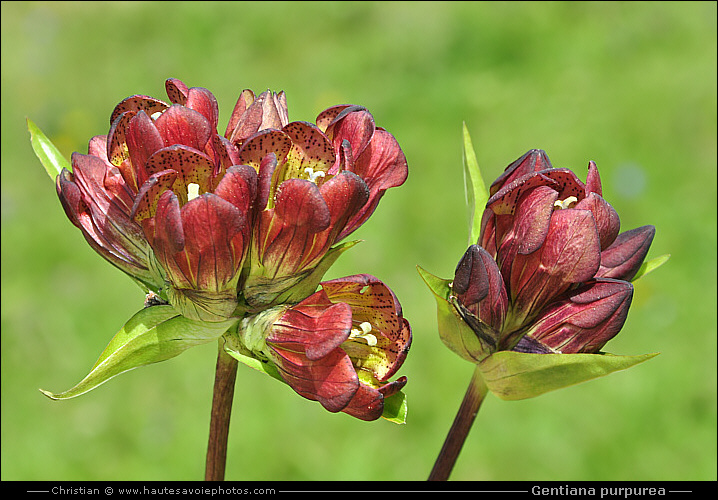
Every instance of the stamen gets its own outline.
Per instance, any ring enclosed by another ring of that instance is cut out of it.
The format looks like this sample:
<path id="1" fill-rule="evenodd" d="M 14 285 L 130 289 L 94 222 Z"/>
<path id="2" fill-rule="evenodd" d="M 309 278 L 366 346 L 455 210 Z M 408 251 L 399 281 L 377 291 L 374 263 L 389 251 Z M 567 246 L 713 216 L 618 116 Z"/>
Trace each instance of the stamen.
<path id="1" fill-rule="evenodd" d="M 574 196 L 570 196 L 564 200 L 556 200 L 554 203 L 554 207 L 560 209 L 564 209 L 569 208 L 578 201 L 576 197 Z"/>
<path id="2" fill-rule="evenodd" d="M 195 198 L 199 195 L 199 185 L 195 183 L 190 183 L 187 185 L 188 195 L 188 201 L 189 201 Z"/>
<path id="3" fill-rule="evenodd" d="M 377 342 L 376 336 L 370 333 L 372 330 L 372 325 L 368 322 L 362 322 L 359 326 L 361 330 L 353 328 L 350 333 L 350 338 L 361 338 L 365 340 L 369 346 L 376 346 Z"/>
<path id="4" fill-rule="evenodd" d="M 308 180 L 316 184 L 318 178 L 321 177 L 325 177 L 325 172 L 320 170 L 315 172 L 313 168 L 309 167 L 308 167 L 304 169 L 304 171 L 308 176 Z"/>
<path id="5" fill-rule="evenodd" d="M 154 113 L 151 115 L 152 120 L 156 120 L 162 113 L 163 112 L 159 111 Z"/>

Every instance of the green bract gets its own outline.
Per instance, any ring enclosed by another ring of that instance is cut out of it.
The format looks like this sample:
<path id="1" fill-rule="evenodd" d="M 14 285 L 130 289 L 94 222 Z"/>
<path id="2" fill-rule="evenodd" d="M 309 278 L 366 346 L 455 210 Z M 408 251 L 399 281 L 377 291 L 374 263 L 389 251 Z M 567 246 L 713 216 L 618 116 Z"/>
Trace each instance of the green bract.
<path id="1" fill-rule="evenodd" d="M 40 160 L 49 176 L 54 181 L 57 176 L 65 168 L 72 172 L 71 164 L 65 159 L 54 145 L 37 126 L 36 124 L 29 119 L 26 119 L 28 128 L 31 135 L 31 144 L 36 155 Z"/>
<path id="2" fill-rule="evenodd" d="M 480 233 L 482 216 L 486 202 L 489 197 L 478 163 L 468 130 L 465 123 L 463 125 L 463 158 L 465 189 L 466 196 L 469 212 L 469 245 L 477 241 Z"/>
<path id="3" fill-rule="evenodd" d="M 119 374 L 137 367 L 162 361 L 175 357 L 189 348 L 215 340 L 238 322 L 239 318 L 234 318 L 221 322 L 201 322 L 188 319 L 180 315 L 170 306 L 152 306 L 144 309 L 135 314 L 112 339 L 86 377 L 71 389 L 60 393 L 41 390 L 44 394 L 52 399 L 68 399 L 84 394 Z"/>

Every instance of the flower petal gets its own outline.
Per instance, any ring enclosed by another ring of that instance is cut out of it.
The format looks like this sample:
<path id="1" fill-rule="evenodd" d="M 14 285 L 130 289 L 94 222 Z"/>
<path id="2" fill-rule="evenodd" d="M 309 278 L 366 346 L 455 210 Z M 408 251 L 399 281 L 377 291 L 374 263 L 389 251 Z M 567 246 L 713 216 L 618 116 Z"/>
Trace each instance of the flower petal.
<path id="1" fill-rule="evenodd" d="M 371 141 L 359 157 L 355 157 L 354 173 L 363 179 L 369 189 L 369 199 L 357 214 L 353 216 L 339 235 L 339 239 L 343 239 L 357 229 L 369 218 L 376 208 L 385 191 L 390 188 L 400 186 L 406 181 L 408 174 L 408 165 L 404 154 L 395 138 L 389 133 L 378 128 L 374 133 Z"/>
<path id="2" fill-rule="evenodd" d="M 508 299 L 502 276 L 496 263 L 490 254 L 484 249 L 476 245 L 471 245 L 457 267 L 453 282 L 452 289 L 459 301 L 466 311 L 459 310 L 463 317 L 467 311 L 477 319 L 489 327 L 495 332 L 500 332 L 508 307 Z M 479 328 L 476 335 L 481 335 L 486 332 L 486 328 Z M 496 346 L 496 335 L 490 335 Z M 474 322 L 469 322 L 470 326 L 476 326 Z M 484 338 L 483 339 L 491 344 L 491 340 Z"/>
<path id="3" fill-rule="evenodd" d="M 620 219 L 615 209 L 597 193 L 593 192 L 589 192 L 585 198 L 575 205 L 574 209 L 583 209 L 591 211 L 595 219 L 600 241 L 601 250 L 604 250 L 610 246 L 616 238 L 620 230 Z"/>
<path id="4" fill-rule="evenodd" d="M 283 163 L 292 146 L 292 141 L 283 131 L 269 129 L 258 133 L 249 138 L 243 145 L 239 152 L 239 160 L 241 164 L 249 165 L 253 167 L 258 171 L 262 161 L 268 154 L 273 153 L 278 163 Z"/>
<path id="5" fill-rule="evenodd" d="M 229 168 L 213 193 L 228 201 L 238 208 L 244 213 L 249 213 L 254 204 L 257 192 L 257 181 L 258 177 L 257 173 L 252 167 L 245 165 L 236 165 Z"/>
<path id="6" fill-rule="evenodd" d="M 629 281 L 635 276 L 647 254 L 655 234 L 655 226 L 647 225 L 624 232 L 618 235 L 613 243 L 601 253 L 601 260 L 600 267 L 595 277 L 614 278 Z"/>
<path id="7" fill-rule="evenodd" d="M 255 99 L 255 94 L 249 89 L 244 89 L 240 94 L 229 120 L 225 133 L 225 137 L 233 143 L 240 143 L 248 137 L 256 133 L 257 129 L 249 130 L 238 130 L 237 128 L 245 112 Z"/>
<path id="8" fill-rule="evenodd" d="M 110 124 L 113 124 L 117 118 L 122 114 L 129 111 L 133 116 L 137 111 L 144 110 L 150 116 L 155 113 L 165 111 L 169 106 L 168 104 L 158 99 L 144 95 L 133 95 L 120 102 L 114 109 L 110 117 Z"/>
<path id="9" fill-rule="evenodd" d="M 328 126 L 335 120 L 338 115 L 348 108 L 353 108 L 358 109 L 363 107 L 355 105 L 343 104 L 345 105 L 336 105 L 326 109 L 319 114 L 316 119 L 315 122 L 317 126 L 321 131 L 326 133 Z"/>
<path id="10" fill-rule="evenodd" d="M 188 146 L 197 150 L 203 151 L 212 134 L 213 130 L 208 119 L 200 113 L 196 111 L 175 103 L 155 120 L 155 126 L 165 140 L 165 146 L 171 146 L 176 144 Z"/>
<path id="11" fill-rule="evenodd" d="M 411 345 L 412 335 L 409 323 L 403 318 L 401 305 L 389 287 L 372 275 L 361 274 L 323 282 L 321 285 L 328 298 L 333 302 L 348 304 L 351 308 L 354 325 L 365 323 L 371 324 L 371 333 L 376 339 L 376 345 L 372 346 L 351 342 L 344 343 L 344 348 L 352 358 L 357 360 L 363 370 L 370 372 L 379 381 L 384 381 L 393 376 L 403 363 Z"/>
<path id="12" fill-rule="evenodd" d="M 259 166 L 258 175 L 258 189 L 256 209 L 258 211 L 264 210 L 267 206 L 272 194 L 272 180 L 277 164 L 277 160 L 274 153 L 270 153 L 263 158 Z"/>
<path id="13" fill-rule="evenodd" d="M 360 177 L 350 172 L 345 171 L 338 174 L 322 184 L 320 190 L 321 194 L 325 201 L 331 215 L 330 225 L 333 229 L 333 234 L 328 236 L 332 241 L 327 244 L 331 245 L 340 239 L 336 236 L 338 232 L 343 232 L 349 220 L 357 214 L 368 201 L 370 194 L 366 185 Z"/>
<path id="14" fill-rule="evenodd" d="M 620 331 L 626 319 L 633 295 L 633 286 L 626 281 L 607 279 L 595 279 L 570 292 L 567 298 L 552 305 L 536 320 L 527 334 L 532 339 L 551 349 L 555 352 L 568 353 L 596 353 Z"/>
<path id="15" fill-rule="evenodd" d="M 539 186 L 524 192 L 516 203 L 514 216 L 495 215 L 496 221 L 495 239 L 499 246 L 496 258 L 504 275 L 510 275 L 510 269 L 516 254 L 528 255 L 534 252 L 543 245 L 549 230 L 551 218 L 554 211 L 554 203 L 558 197 L 558 192 L 547 186 Z"/>
<path id="16" fill-rule="evenodd" d="M 314 234 L 329 227 L 331 215 L 326 202 L 319 189 L 314 183 L 301 179 L 290 179 L 282 183 L 276 196 L 275 215 L 284 226 L 305 227 Z"/>
<path id="17" fill-rule="evenodd" d="M 491 196 L 487 202 L 487 207 L 491 208 L 496 214 L 513 214 L 517 205 L 518 200 L 524 192 L 541 185 L 551 187 L 557 191 L 561 200 L 574 196 L 578 200 L 583 199 L 585 192 L 585 186 L 570 169 L 557 168 L 532 172 L 512 180 Z"/>
<path id="18" fill-rule="evenodd" d="M 331 412 L 338 412 L 345 408 L 359 388 L 359 381 L 355 370 L 349 357 L 340 349 L 336 349 L 326 356 L 318 360 L 309 360 L 304 353 L 273 346 L 270 350 L 274 361 L 283 379 L 300 395 L 311 400 L 319 401 L 325 409 Z"/>
<path id="19" fill-rule="evenodd" d="M 231 203 L 214 194 L 208 193 L 189 201 L 181 210 L 182 227 L 184 232 L 184 255 L 178 263 L 195 287 L 203 290 L 222 291 L 234 280 L 240 270 L 248 242 L 244 231 L 247 220 L 246 214 Z"/>
<path id="20" fill-rule="evenodd" d="M 187 202 L 187 186 L 191 183 L 198 183 L 200 194 L 210 190 L 214 166 L 210 160 L 204 153 L 183 145 L 175 145 L 157 150 L 146 162 L 147 172 L 151 175 L 169 169 L 175 170 L 179 174 L 178 179 L 173 188 L 183 204 Z"/>
<path id="21" fill-rule="evenodd" d="M 176 104 L 185 105 L 187 98 L 189 89 L 186 84 L 180 80 L 175 78 L 170 78 L 165 81 L 165 86 L 167 94 L 171 103 Z"/>
<path id="22" fill-rule="evenodd" d="M 552 216 L 548 234 L 544 243 L 540 250 L 525 256 L 518 253 L 512 264 L 508 289 L 514 303 L 514 321 L 520 322 L 526 318 L 534 315 L 556 296 L 564 292 L 574 283 L 580 283 L 588 280 L 594 276 L 600 263 L 600 243 L 594 219 L 590 211 L 584 210 L 566 209 L 555 211 Z"/>
<path id="23" fill-rule="evenodd" d="M 326 356 L 339 347 L 349 336 L 352 325 L 352 310 L 347 304 L 341 303 L 332 304 L 326 297 L 325 293 L 320 291 L 287 310 L 281 318 L 274 323 L 270 334 L 266 337 L 266 343 L 293 351 L 299 351 L 303 350 L 308 360 L 318 360 Z"/>
<path id="24" fill-rule="evenodd" d="M 164 147 L 164 140 L 155 126 L 152 120 L 145 112 L 141 110 L 133 117 L 129 121 L 127 125 L 126 136 L 125 138 L 130 159 L 132 163 L 134 175 L 138 186 L 142 186 L 149 176 L 145 165 L 149 157 L 158 150 Z"/>
<path id="25" fill-rule="evenodd" d="M 139 223 L 148 218 L 154 217 L 156 211 L 158 199 L 164 191 L 171 189 L 177 177 L 177 171 L 169 169 L 155 173 L 144 183 L 135 199 L 131 214 L 132 219 Z"/>
<path id="26" fill-rule="evenodd" d="M 107 159 L 114 165 L 120 167 L 124 161 L 130 159 L 126 138 L 126 132 L 129 122 L 137 112 L 131 111 L 119 114 L 116 119 L 112 122 L 110 130 L 108 134 L 108 140 L 106 145 L 107 149 Z M 135 175 L 132 171 L 129 175 Z"/>
<path id="27" fill-rule="evenodd" d="M 352 153 L 355 158 L 359 157 L 372 139 L 376 128 L 373 116 L 364 108 L 360 106 L 351 106 L 341 111 L 328 126 L 325 131 L 327 137 L 331 140 L 335 150 L 339 150 L 344 140 L 347 140 L 351 146 Z"/>
<path id="28" fill-rule="evenodd" d="M 590 161 L 589 164 L 586 184 L 585 191 L 585 195 L 588 197 L 590 193 L 595 193 L 600 196 L 602 196 L 602 187 L 600 178 L 598 170 L 596 165 L 594 161 Z"/>
<path id="29" fill-rule="evenodd" d="M 182 219 L 180 213 L 180 205 L 176 195 L 171 191 L 165 191 L 160 197 L 157 203 L 155 218 L 155 234 L 153 244 L 153 248 L 158 259 L 169 273 L 177 269 L 174 257 L 176 253 L 181 252 L 185 246 L 185 236 L 182 224 Z M 191 287 L 191 282 L 187 276 L 186 279 L 187 288 Z M 178 282 L 177 273 L 173 273 L 174 282 Z"/>
<path id="30" fill-rule="evenodd" d="M 293 122 L 286 125 L 282 130 L 291 140 L 292 144 L 276 182 L 277 186 L 286 179 L 297 178 L 306 178 L 305 168 L 311 168 L 314 172 L 321 171 L 327 173 L 335 163 L 335 152 L 328 138 L 314 125 L 307 122 Z"/>
<path id="31" fill-rule="evenodd" d="M 494 181 L 490 187 L 490 195 L 492 196 L 502 188 L 517 179 L 525 175 L 535 172 L 552 168 L 551 163 L 544 150 L 537 149 L 532 149 L 506 167 L 505 171 Z"/>
<path id="32" fill-rule="evenodd" d="M 201 87 L 193 87 L 188 90 L 186 102 L 184 105 L 188 108 L 199 112 L 208 120 L 213 131 L 216 130 L 219 116 L 219 111 L 218 104 L 215 97 L 208 89 Z"/>

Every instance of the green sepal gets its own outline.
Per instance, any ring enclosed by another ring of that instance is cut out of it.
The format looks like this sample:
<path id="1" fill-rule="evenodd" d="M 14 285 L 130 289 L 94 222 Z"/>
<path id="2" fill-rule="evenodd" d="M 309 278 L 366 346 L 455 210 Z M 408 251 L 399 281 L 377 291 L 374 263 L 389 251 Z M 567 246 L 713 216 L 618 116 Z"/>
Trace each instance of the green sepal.
<path id="1" fill-rule="evenodd" d="M 467 361 L 476 363 L 488 355 L 489 351 L 476 334 L 461 317 L 456 309 L 450 301 L 451 290 L 450 286 L 451 280 L 442 279 L 437 277 L 417 266 L 418 272 L 435 297 L 437 305 L 437 319 L 439 335 L 443 343 L 451 350 Z"/>
<path id="2" fill-rule="evenodd" d="M 278 296 L 274 302 L 275 304 L 296 303 L 300 302 L 315 292 L 327 271 L 333 265 L 340 255 L 360 242 L 361 240 L 347 241 L 330 248 L 315 268 L 304 278 L 298 283 Z"/>
<path id="3" fill-rule="evenodd" d="M 463 160 L 465 192 L 469 215 L 469 245 L 473 244 L 477 242 L 480 234 L 482 218 L 486 203 L 489 197 L 478 163 L 469 133 L 465 121 L 463 124 Z"/>
<path id="4" fill-rule="evenodd" d="M 406 395 L 401 391 L 400 391 L 383 400 L 384 402 L 384 408 L 381 417 L 391 422 L 398 424 L 405 424 L 406 422 L 408 408 Z"/>
<path id="5" fill-rule="evenodd" d="M 633 282 L 653 271 L 664 264 L 668 261 L 671 255 L 669 254 L 665 254 L 647 261 L 643 262 L 636 274 L 631 281 Z"/>
<path id="6" fill-rule="evenodd" d="M 27 118 L 27 126 L 31 136 L 31 142 L 33 150 L 43 165 L 46 171 L 53 181 L 54 181 L 64 168 L 67 168 L 71 173 L 72 169 L 71 163 L 63 157 L 59 151 L 34 122 Z"/>
<path id="7" fill-rule="evenodd" d="M 52 399 L 69 399 L 88 392 L 116 375 L 137 367 L 166 360 L 176 356 L 189 348 L 215 340 L 238 322 L 239 318 L 231 318 L 222 322 L 208 323 L 190 320 L 178 314 L 172 306 L 163 305 L 145 308 L 136 313 L 112 339 L 86 377 L 74 387 L 64 392 L 54 393 L 40 389 L 42 393 Z"/>
<path id="8" fill-rule="evenodd" d="M 236 360 L 256 370 L 267 374 L 283 383 L 286 383 L 279 373 L 274 363 L 268 360 L 261 360 L 255 354 L 250 351 L 243 345 L 237 332 L 228 332 L 223 337 L 225 351 Z"/>
<path id="9" fill-rule="evenodd" d="M 555 390 L 607 375 L 616 371 L 626 369 L 656 356 L 658 352 L 633 356 L 622 356 L 605 353 L 597 354 L 539 354 L 508 351 L 498 351 L 477 364 L 483 379 L 491 392 L 505 400 L 518 400 L 530 398 Z"/>
<path id="10" fill-rule="evenodd" d="M 243 308 L 246 312 L 255 312 L 277 304 L 298 303 L 315 292 L 324 275 L 341 254 L 361 241 L 357 240 L 342 243 L 330 248 L 315 267 L 301 273 L 280 278 L 264 276 L 261 264 L 255 264 L 260 271 L 256 274 L 250 274 L 244 284 L 243 295 L 247 306 Z"/>

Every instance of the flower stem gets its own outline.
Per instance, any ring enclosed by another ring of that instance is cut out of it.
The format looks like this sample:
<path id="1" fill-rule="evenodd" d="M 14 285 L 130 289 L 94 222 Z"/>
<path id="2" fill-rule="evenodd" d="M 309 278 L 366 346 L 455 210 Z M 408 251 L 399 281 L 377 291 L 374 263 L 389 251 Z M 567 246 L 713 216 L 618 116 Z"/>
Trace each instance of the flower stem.
<path id="1" fill-rule="evenodd" d="M 449 477 L 481 405 L 488 391 L 477 365 L 463 400 L 432 470 L 428 478 L 429 481 L 446 481 Z"/>
<path id="2" fill-rule="evenodd" d="M 238 362 L 224 351 L 224 341 L 220 337 L 215 377 L 208 446 L 206 460 L 205 481 L 224 481 L 227 445 L 230 419 Z"/>

